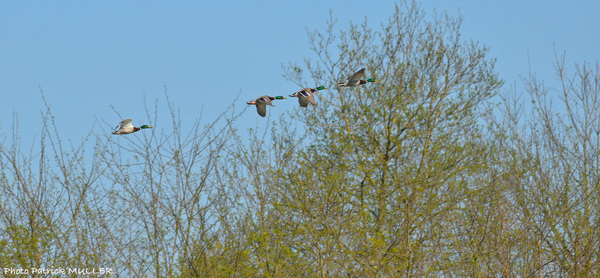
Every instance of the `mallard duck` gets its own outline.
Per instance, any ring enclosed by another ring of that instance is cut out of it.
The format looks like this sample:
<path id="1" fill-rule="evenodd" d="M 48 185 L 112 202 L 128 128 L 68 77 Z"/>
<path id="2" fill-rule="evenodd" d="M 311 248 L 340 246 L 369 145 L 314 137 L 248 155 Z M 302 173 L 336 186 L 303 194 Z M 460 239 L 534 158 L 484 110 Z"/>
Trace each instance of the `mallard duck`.
<path id="1" fill-rule="evenodd" d="M 115 135 L 124 135 L 133 133 L 143 129 L 152 128 L 152 126 L 147 125 L 143 125 L 139 127 L 134 127 L 132 124 L 132 119 L 126 119 L 122 121 L 121 121 L 113 133 Z"/>
<path id="2" fill-rule="evenodd" d="M 365 68 L 361 69 L 355 73 L 343 83 L 338 84 L 343 87 L 356 87 L 369 82 L 375 82 L 378 81 L 373 78 L 370 78 L 366 80 L 362 80 L 360 79 L 365 73 Z"/>
<path id="3" fill-rule="evenodd" d="M 273 100 L 280 99 L 286 99 L 285 97 L 281 96 L 269 97 L 271 96 L 265 95 L 248 102 L 246 103 L 250 105 L 255 105 L 257 109 L 257 112 L 260 116 L 265 117 L 266 115 L 266 105 L 274 106 L 271 101 Z"/>
<path id="4" fill-rule="evenodd" d="M 309 103 L 313 105 L 316 105 L 315 99 L 313 93 L 319 90 L 323 90 L 328 88 L 322 86 L 318 87 L 314 89 L 310 88 L 305 88 L 300 91 L 294 93 L 294 94 L 290 95 L 290 97 L 298 97 L 298 100 L 301 107 L 307 107 Z"/>

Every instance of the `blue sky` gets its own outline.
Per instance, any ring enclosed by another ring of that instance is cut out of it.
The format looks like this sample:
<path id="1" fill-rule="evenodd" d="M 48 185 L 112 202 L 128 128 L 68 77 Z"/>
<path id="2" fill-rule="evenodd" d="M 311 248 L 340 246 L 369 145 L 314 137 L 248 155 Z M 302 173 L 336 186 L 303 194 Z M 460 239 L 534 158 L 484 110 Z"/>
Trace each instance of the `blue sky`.
<path id="1" fill-rule="evenodd" d="M 5 1 L 0 4 L 0 91 L 4 99 L 0 103 L 0 133 L 11 137 L 12 114 L 18 112 L 22 139 L 26 142 L 41 130 L 40 111 L 44 108 L 40 93 L 40 87 L 51 106 L 62 137 L 77 142 L 93 128 L 96 132 L 107 132 L 122 119 L 112 110 L 111 105 L 125 118 L 133 118 L 135 125 L 145 124 L 144 96 L 152 107 L 158 98 L 161 122 L 155 123 L 156 129 L 168 131 L 170 121 L 164 103 L 164 89 L 166 85 L 171 102 L 180 109 L 183 122 L 193 123 L 203 109 L 203 122 L 213 119 L 224 110 L 241 90 L 240 108 L 245 106 L 245 101 L 264 94 L 287 95 L 298 90 L 296 85 L 283 79 L 281 64 L 289 61 L 302 63 L 303 57 L 311 55 L 305 28 L 325 30 L 330 9 L 342 29 L 350 22 L 360 23 L 367 17 L 371 26 L 376 28 L 394 12 L 394 1 L 310 1 L 303 1 L 76 1 Z M 518 81 L 520 75 L 527 75 L 530 66 L 540 79 L 554 80 L 554 49 L 561 53 L 566 50 L 568 64 L 600 60 L 600 1 L 424 1 L 421 6 L 431 16 L 433 9 L 464 15 L 462 38 L 478 41 L 490 47 L 490 56 L 497 58 L 497 69 L 508 84 Z M 297 106 L 297 101 L 276 102 L 276 108 L 268 110 L 273 120 Z M 240 128 L 263 121 L 251 106 L 239 122 Z"/>

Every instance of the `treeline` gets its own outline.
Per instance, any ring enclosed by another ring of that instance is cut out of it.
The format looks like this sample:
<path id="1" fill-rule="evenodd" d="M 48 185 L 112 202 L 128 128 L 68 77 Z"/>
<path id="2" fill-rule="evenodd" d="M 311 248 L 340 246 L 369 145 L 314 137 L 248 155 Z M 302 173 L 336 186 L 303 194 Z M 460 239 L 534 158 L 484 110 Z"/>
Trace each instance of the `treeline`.
<path id="1" fill-rule="evenodd" d="M 600 70 L 598 63 L 577 65 L 568 70 L 561 55 L 556 62 L 558 88 L 548 88 L 532 74 L 524 76 L 521 90 L 504 87 L 486 47 L 460 38 L 461 19 L 440 13 L 428 18 L 416 3 L 401 2 L 386 24 L 374 29 L 366 24 L 351 25 L 348 30 L 338 30 L 332 18 L 325 31 L 308 32 L 313 55 L 301 64 L 292 63 L 284 67 L 284 77 L 301 88 L 321 84 L 336 84 L 363 66 L 380 81 L 352 89 L 333 86 L 325 92 L 316 92 L 318 105 L 295 109 L 290 118 L 266 119 L 263 126 L 248 130 L 235 125 L 241 114 L 233 105 L 210 124 L 183 124 L 173 103 L 168 104 L 173 132 L 165 135 L 154 130 L 123 137 L 92 131 L 80 145 L 65 142 L 56 129 L 50 108 L 43 118 L 43 132 L 35 148 L 23 150 L 16 125 L 10 135 L 3 134 L 0 149 L 0 272 L 7 268 L 112 268 L 119 277 L 410 277 L 416 276 L 473 277 L 600 277 Z"/>

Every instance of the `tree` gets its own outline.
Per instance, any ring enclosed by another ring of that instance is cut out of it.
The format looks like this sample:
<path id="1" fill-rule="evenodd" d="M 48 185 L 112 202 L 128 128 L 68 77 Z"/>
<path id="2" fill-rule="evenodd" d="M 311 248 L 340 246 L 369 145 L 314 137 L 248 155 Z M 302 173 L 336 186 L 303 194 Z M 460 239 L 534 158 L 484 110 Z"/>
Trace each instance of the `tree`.
<path id="1" fill-rule="evenodd" d="M 500 199 L 508 208 L 506 217 L 511 224 L 505 228 L 512 246 L 506 253 L 506 263 L 515 265 L 506 271 L 515 276 L 530 276 L 541 277 L 548 276 L 595 277 L 599 272 L 600 243 L 598 235 L 600 208 L 598 194 L 599 185 L 598 158 L 598 128 L 600 122 L 600 72 L 598 64 L 575 65 L 576 72 L 569 76 L 563 56 L 556 59 L 555 65 L 558 87 L 549 87 L 532 73 L 523 78 L 524 90 L 530 98 L 530 105 L 526 105 L 514 96 L 514 90 L 503 96 L 505 102 L 513 104 L 504 106 L 503 114 L 492 121 L 493 125 L 490 129 L 503 145 L 497 152 L 502 166 L 497 168 L 496 179 L 506 190 Z"/>
<path id="2" fill-rule="evenodd" d="M 14 123 L 12 143 L 7 145 L 5 137 L 0 148 L 0 248 L 0 267 L 5 268 L 26 269 L 30 271 L 34 268 L 92 269 L 109 268 L 116 274 L 123 276 L 170 276 L 185 275 L 198 276 L 217 263 L 205 259 L 205 254 L 217 253 L 220 247 L 218 240 L 220 227 L 216 225 L 226 206 L 220 205 L 223 201 L 214 179 L 215 166 L 231 129 L 229 123 L 221 119 L 226 116 L 233 121 L 240 115 L 230 114 L 231 108 L 205 127 L 200 126 L 200 120 L 184 129 L 174 106 L 166 98 L 174 130 L 168 134 L 148 132 L 126 137 L 110 135 L 105 129 L 97 133 L 92 130 L 79 144 L 64 144 L 48 104 L 42 116 L 43 128 L 38 143 L 33 145 L 28 155 L 21 150 L 18 121 Z M 156 123 L 158 118 L 151 119 L 149 110 L 147 122 Z M 158 102 L 153 115 L 159 115 Z"/>
<path id="3" fill-rule="evenodd" d="M 458 263 L 467 260 L 463 251 L 454 249 L 461 236 L 448 228 L 459 217 L 473 191 L 480 190 L 473 177 L 486 166 L 485 156 L 488 146 L 482 142 L 482 133 L 477 124 L 482 105 L 495 94 L 502 84 L 494 70 L 494 60 L 487 57 L 487 49 L 473 42 L 461 42 L 459 30 L 462 19 L 437 13 L 429 23 L 416 3 L 401 3 L 388 22 L 379 31 L 369 28 L 366 21 L 360 25 L 351 24 L 349 31 L 335 32 L 335 20 L 330 19 L 328 29 L 323 33 L 310 31 L 309 36 L 317 62 L 307 59 L 304 66 L 313 80 L 307 83 L 303 78 L 303 67 L 292 63 L 286 69 L 285 77 L 302 87 L 312 84 L 336 84 L 360 68 L 367 67 L 367 74 L 382 81 L 355 89 L 338 87 L 318 96 L 321 101 L 316 107 L 296 113 L 296 120 L 304 123 L 308 134 L 296 159 L 292 159 L 295 171 L 286 173 L 275 191 L 279 193 L 275 201 L 289 218 L 283 227 L 292 240 L 288 242 L 314 273 L 324 276 L 350 276 L 373 277 L 383 275 L 419 276 L 452 272 Z"/>

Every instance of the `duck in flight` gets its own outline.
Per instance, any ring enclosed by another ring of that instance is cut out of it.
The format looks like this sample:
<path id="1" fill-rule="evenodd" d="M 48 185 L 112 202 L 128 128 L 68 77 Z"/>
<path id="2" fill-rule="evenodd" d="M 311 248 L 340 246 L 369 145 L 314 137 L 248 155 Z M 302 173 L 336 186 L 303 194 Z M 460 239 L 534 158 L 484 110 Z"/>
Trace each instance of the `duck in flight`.
<path id="1" fill-rule="evenodd" d="M 147 125 L 143 125 L 139 127 L 135 127 L 132 123 L 132 119 L 126 119 L 122 121 L 121 121 L 112 134 L 117 135 L 124 135 L 133 133 L 138 131 L 144 129 L 152 128 L 152 126 Z"/>
<path id="2" fill-rule="evenodd" d="M 323 90 L 328 88 L 321 86 L 320 86 L 313 89 L 314 88 L 305 88 L 289 96 L 292 97 L 298 97 L 298 101 L 301 107 L 307 107 L 309 103 L 316 106 L 316 102 L 313 93 L 319 90 Z"/>
<path id="3" fill-rule="evenodd" d="M 272 100 L 281 99 L 286 99 L 285 97 L 281 96 L 269 97 L 271 96 L 265 95 L 260 97 L 253 100 L 247 102 L 248 105 L 255 105 L 257 110 L 257 112 L 261 117 L 265 117 L 266 115 L 266 105 L 275 106 L 272 104 Z"/>
<path id="4" fill-rule="evenodd" d="M 366 80 L 361 80 L 361 77 L 364 76 L 365 72 L 365 68 L 362 68 L 347 79 L 347 80 L 343 83 L 338 84 L 343 87 L 356 87 L 369 82 L 378 82 L 374 78 L 370 78 Z"/>

